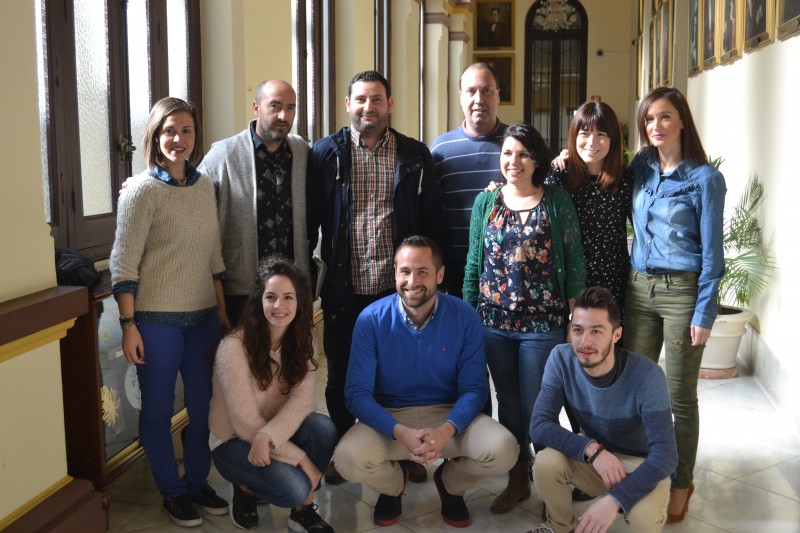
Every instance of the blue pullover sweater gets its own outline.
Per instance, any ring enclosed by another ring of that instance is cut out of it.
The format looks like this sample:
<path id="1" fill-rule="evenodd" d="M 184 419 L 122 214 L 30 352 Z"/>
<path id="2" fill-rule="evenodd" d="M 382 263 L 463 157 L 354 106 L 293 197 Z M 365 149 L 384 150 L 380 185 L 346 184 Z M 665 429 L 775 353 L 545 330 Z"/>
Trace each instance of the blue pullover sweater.
<path id="1" fill-rule="evenodd" d="M 448 420 L 455 424 L 457 432 L 465 430 L 483 406 L 488 394 L 482 327 L 477 312 L 465 302 L 455 297 L 437 291 L 438 306 L 429 323 L 419 331 L 406 324 L 398 306 L 396 294 L 385 297 L 368 306 L 358 317 L 354 330 L 345 391 L 346 404 L 351 413 L 362 422 L 392 439 L 397 420 L 385 409 L 446 404 L 453 404 Z"/>
<path id="2" fill-rule="evenodd" d="M 608 387 L 600 388 L 595 386 L 579 363 L 570 344 L 561 344 L 553 350 L 546 364 L 541 390 L 534 407 L 530 428 L 531 441 L 554 449 L 573 459 L 585 462 L 584 451 L 593 440 L 603 444 L 606 450 L 645 458 L 644 462 L 608 492 L 619 503 L 626 514 L 642 498 L 651 492 L 660 481 L 671 476 L 677 464 L 677 451 L 666 379 L 660 367 L 640 354 L 628 352 L 627 362 L 620 377 Z M 566 397 L 580 424 L 582 434 L 576 434 L 562 427 L 558 418 Z M 617 354 L 624 349 L 616 347 Z"/>

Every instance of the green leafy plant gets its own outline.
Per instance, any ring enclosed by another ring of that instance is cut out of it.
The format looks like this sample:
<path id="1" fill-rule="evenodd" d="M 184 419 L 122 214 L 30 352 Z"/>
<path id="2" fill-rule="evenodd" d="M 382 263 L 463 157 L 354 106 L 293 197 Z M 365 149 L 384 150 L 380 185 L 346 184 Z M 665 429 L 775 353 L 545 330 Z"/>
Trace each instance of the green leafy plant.
<path id="1" fill-rule="evenodd" d="M 725 273 L 721 281 L 719 292 L 719 301 L 735 302 L 736 307 L 746 306 L 752 298 L 764 291 L 767 287 L 770 279 L 777 266 L 770 252 L 764 248 L 762 230 L 757 219 L 756 214 L 764 199 L 763 186 L 757 174 L 753 174 L 748 181 L 732 214 L 724 221 L 723 238 L 723 245 L 725 253 Z M 723 158 L 709 159 L 709 163 L 718 168 Z"/>

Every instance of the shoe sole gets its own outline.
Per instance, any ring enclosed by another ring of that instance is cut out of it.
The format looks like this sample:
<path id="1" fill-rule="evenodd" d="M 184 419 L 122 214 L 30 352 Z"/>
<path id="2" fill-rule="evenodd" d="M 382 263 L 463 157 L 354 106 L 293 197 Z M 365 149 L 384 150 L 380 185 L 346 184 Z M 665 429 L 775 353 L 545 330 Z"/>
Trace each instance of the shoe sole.
<path id="1" fill-rule="evenodd" d="M 229 509 L 231 509 L 231 505 L 224 507 L 219 507 L 215 508 L 202 506 L 194 503 L 192 505 L 197 509 L 202 511 L 211 515 L 221 516 L 229 513 Z"/>
<path id="2" fill-rule="evenodd" d="M 232 504 L 229 508 L 229 512 L 228 513 L 231 519 L 231 520 L 237 528 L 244 530 L 250 530 L 257 529 L 258 525 L 258 522 L 251 527 L 245 527 L 238 523 L 234 516 L 233 508 Z"/>
<path id="3" fill-rule="evenodd" d="M 162 508 L 163 511 L 175 525 L 182 527 L 200 527 L 203 523 L 202 516 L 196 519 L 188 520 L 182 520 L 175 517 L 166 510 L 167 509 Z"/>

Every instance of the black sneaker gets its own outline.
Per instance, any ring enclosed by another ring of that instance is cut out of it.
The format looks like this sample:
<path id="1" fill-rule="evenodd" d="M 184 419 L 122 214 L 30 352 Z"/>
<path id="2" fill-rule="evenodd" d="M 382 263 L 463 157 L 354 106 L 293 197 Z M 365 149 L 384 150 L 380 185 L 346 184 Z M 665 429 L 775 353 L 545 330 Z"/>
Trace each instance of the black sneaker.
<path id="1" fill-rule="evenodd" d="M 410 475 L 406 461 L 399 461 L 398 463 L 404 478 L 403 483 L 403 489 L 400 495 L 396 496 L 392 496 L 384 494 L 380 494 L 376 503 L 374 511 L 374 523 L 379 526 L 384 527 L 390 526 L 400 521 L 402 513 L 402 496 L 405 491 Z"/>
<path id="2" fill-rule="evenodd" d="M 341 475 L 336 468 L 334 462 L 330 462 L 324 473 L 324 479 L 326 484 L 333 485 L 337 485 L 342 483 L 346 481 Z"/>
<path id="3" fill-rule="evenodd" d="M 184 527 L 194 527 L 202 525 L 203 521 L 196 509 L 192 506 L 191 501 L 188 495 L 183 494 L 175 498 L 163 500 L 163 510 L 169 517 L 174 524 Z"/>
<path id="4" fill-rule="evenodd" d="M 442 473 L 447 461 L 444 461 L 434 472 L 433 478 L 441 500 L 441 513 L 444 521 L 448 524 L 454 527 L 467 527 L 471 522 L 468 509 L 462 496 L 449 494 L 445 489 L 442 480 Z"/>
<path id="5" fill-rule="evenodd" d="M 233 490 L 232 503 L 230 506 L 230 516 L 234 524 L 241 529 L 253 529 L 257 528 L 259 520 L 256 497 L 243 491 L 238 484 L 232 484 Z"/>
<path id="6" fill-rule="evenodd" d="M 223 515 L 228 513 L 229 505 L 227 501 L 216 495 L 216 492 L 209 486 L 207 485 L 197 492 L 189 495 L 190 500 L 193 505 L 212 515 Z"/>
<path id="7" fill-rule="evenodd" d="M 289 516 L 288 525 L 290 530 L 300 533 L 306 532 L 319 533 L 334 533 L 334 529 L 326 522 L 321 518 L 317 512 L 318 508 L 316 504 L 305 505 L 301 510 L 292 509 Z"/>

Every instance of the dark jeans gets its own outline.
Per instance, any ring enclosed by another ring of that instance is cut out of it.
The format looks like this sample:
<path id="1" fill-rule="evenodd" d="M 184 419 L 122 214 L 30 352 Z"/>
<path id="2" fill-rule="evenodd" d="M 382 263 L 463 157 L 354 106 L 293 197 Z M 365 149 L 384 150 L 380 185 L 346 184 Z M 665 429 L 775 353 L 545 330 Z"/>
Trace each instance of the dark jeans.
<path id="1" fill-rule="evenodd" d="M 275 460 L 265 467 L 254 466 L 247 459 L 251 446 L 249 442 L 237 438 L 233 438 L 212 450 L 213 461 L 217 469 L 224 478 L 234 484 L 247 486 L 255 496 L 279 507 L 292 508 L 301 504 L 306 500 L 312 489 L 309 478 L 299 466 L 294 466 Z M 313 412 L 303 422 L 290 441 L 302 449 L 320 472 L 324 472 L 332 456 L 337 439 L 335 427 L 328 416 Z"/>

